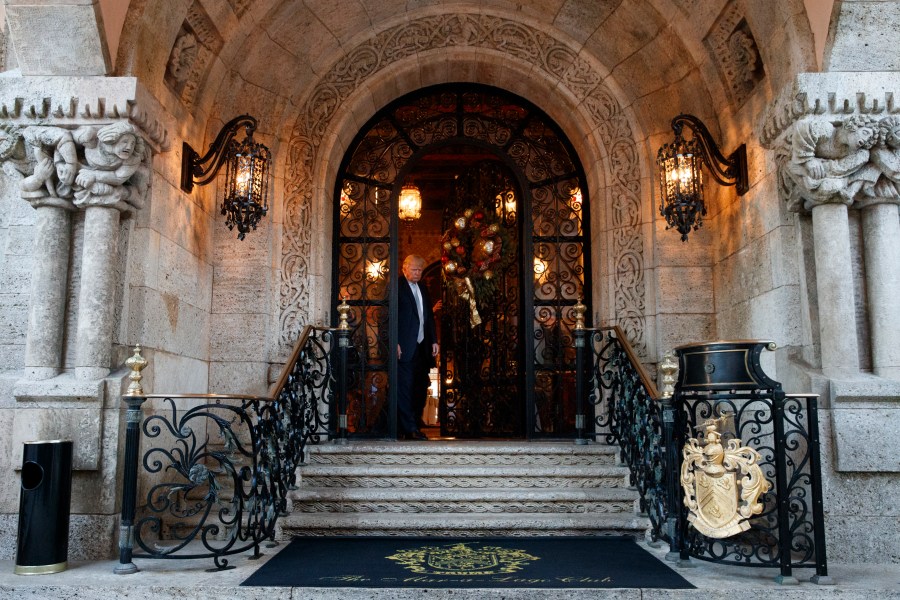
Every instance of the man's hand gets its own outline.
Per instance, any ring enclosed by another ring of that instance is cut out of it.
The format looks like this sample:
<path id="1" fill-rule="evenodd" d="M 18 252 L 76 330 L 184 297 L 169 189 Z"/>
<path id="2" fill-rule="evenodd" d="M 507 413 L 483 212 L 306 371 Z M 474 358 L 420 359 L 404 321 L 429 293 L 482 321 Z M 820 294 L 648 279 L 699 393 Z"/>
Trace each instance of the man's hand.
<path id="1" fill-rule="evenodd" d="M 397 354 L 399 360 L 401 357 L 401 348 L 399 344 L 398 343 L 397 350 Z"/>
<path id="2" fill-rule="evenodd" d="M 439 344 L 437 343 L 433 343 L 432 348 L 432 356 L 435 357 L 438 355 L 439 349 Z"/>

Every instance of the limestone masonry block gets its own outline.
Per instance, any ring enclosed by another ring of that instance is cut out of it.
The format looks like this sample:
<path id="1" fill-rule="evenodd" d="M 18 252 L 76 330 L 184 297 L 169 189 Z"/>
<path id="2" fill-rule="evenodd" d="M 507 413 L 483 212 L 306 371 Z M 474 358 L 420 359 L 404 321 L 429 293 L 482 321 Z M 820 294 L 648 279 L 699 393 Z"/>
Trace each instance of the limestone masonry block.
<path id="1" fill-rule="evenodd" d="M 25 442 L 47 440 L 71 440 L 74 444 L 73 470 L 95 470 L 99 467 L 100 457 L 100 441 L 101 413 L 99 406 L 81 409 L 69 408 L 62 410 L 58 408 L 20 408 L 16 411 L 12 432 L 12 448 L 21 448 Z"/>
<path id="2" fill-rule="evenodd" d="M 155 372 L 153 393 L 206 393 L 208 389 L 209 371 L 208 363 L 202 360 L 174 355 L 166 352 L 155 352 L 153 366 Z"/>
<path id="3" fill-rule="evenodd" d="M 210 366 L 209 389 L 211 393 L 266 395 L 268 391 L 267 379 L 268 363 L 260 362 L 211 362 Z"/>
<path id="4" fill-rule="evenodd" d="M 6 11 L 9 24 L 9 33 L 15 47 L 19 65 L 24 75 L 103 75 L 107 73 L 106 61 L 105 34 L 101 31 L 94 4 L 79 5 L 54 5 L 8 6 Z"/>
<path id="5" fill-rule="evenodd" d="M 833 40 L 830 52 L 826 52 L 824 67 L 829 71 L 900 71 L 900 57 L 896 51 L 897 34 L 900 29 L 900 6 L 897 2 L 874 1 L 855 1 L 838 3 L 840 12 L 838 18 L 832 17 L 832 29 L 829 33 Z"/>
<path id="6" fill-rule="evenodd" d="M 841 472 L 900 472 L 900 387 L 900 383 L 861 375 L 853 379 L 831 381 L 831 398 L 836 460 L 836 469 Z"/>

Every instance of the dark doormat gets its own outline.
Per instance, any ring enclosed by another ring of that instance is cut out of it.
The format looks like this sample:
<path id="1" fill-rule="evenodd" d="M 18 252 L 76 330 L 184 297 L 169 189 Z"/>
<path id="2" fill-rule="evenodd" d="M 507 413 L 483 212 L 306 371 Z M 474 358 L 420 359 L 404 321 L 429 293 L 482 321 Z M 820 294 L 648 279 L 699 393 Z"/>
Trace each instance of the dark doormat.
<path id="1" fill-rule="evenodd" d="M 653 588 L 686 589 L 694 587 L 662 562 L 640 547 L 629 537 L 459 538 L 371 537 L 298 537 L 246 580 L 243 586 L 415 588 Z"/>

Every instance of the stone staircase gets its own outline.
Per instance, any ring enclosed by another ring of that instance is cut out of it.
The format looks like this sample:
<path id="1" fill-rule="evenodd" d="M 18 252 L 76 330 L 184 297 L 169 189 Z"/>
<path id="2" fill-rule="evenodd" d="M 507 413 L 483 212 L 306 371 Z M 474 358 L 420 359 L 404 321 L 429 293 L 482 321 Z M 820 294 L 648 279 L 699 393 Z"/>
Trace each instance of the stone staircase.
<path id="1" fill-rule="evenodd" d="M 307 466 L 299 468 L 298 489 L 291 494 L 290 514 L 280 520 L 283 535 L 502 536 L 643 534 L 649 522 L 635 513 L 637 492 L 627 488 L 627 468 L 615 465 L 615 449 L 599 445 L 577 446 L 569 442 L 430 442 L 359 442 L 342 445 L 325 444 L 311 447 Z"/>

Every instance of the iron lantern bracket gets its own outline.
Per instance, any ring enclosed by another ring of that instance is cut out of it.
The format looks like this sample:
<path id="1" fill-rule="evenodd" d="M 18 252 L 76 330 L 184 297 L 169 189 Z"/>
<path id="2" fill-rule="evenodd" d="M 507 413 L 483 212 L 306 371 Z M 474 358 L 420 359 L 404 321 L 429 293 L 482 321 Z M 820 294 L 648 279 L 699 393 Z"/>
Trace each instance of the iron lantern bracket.
<path id="1" fill-rule="evenodd" d="M 251 138 L 257 127 L 257 121 L 254 117 L 245 114 L 237 117 L 225 124 L 208 150 L 202 157 L 185 141 L 183 145 L 181 180 L 181 190 L 190 193 L 195 185 L 207 185 L 217 174 L 222 165 L 228 157 L 227 149 L 241 127 L 245 127 L 247 137 Z"/>
<path id="2" fill-rule="evenodd" d="M 671 126 L 677 139 L 682 137 L 683 127 L 687 126 L 692 132 L 701 145 L 703 153 L 702 160 L 709 168 L 713 178 L 720 184 L 724 186 L 735 186 L 738 195 L 742 197 L 749 189 L 749 182 L 746 145 L 742 144 L 728 157 L 724 156 L 706 126 L 695 116 L 688 114 L 680 114 L 672 119 Z"/>

